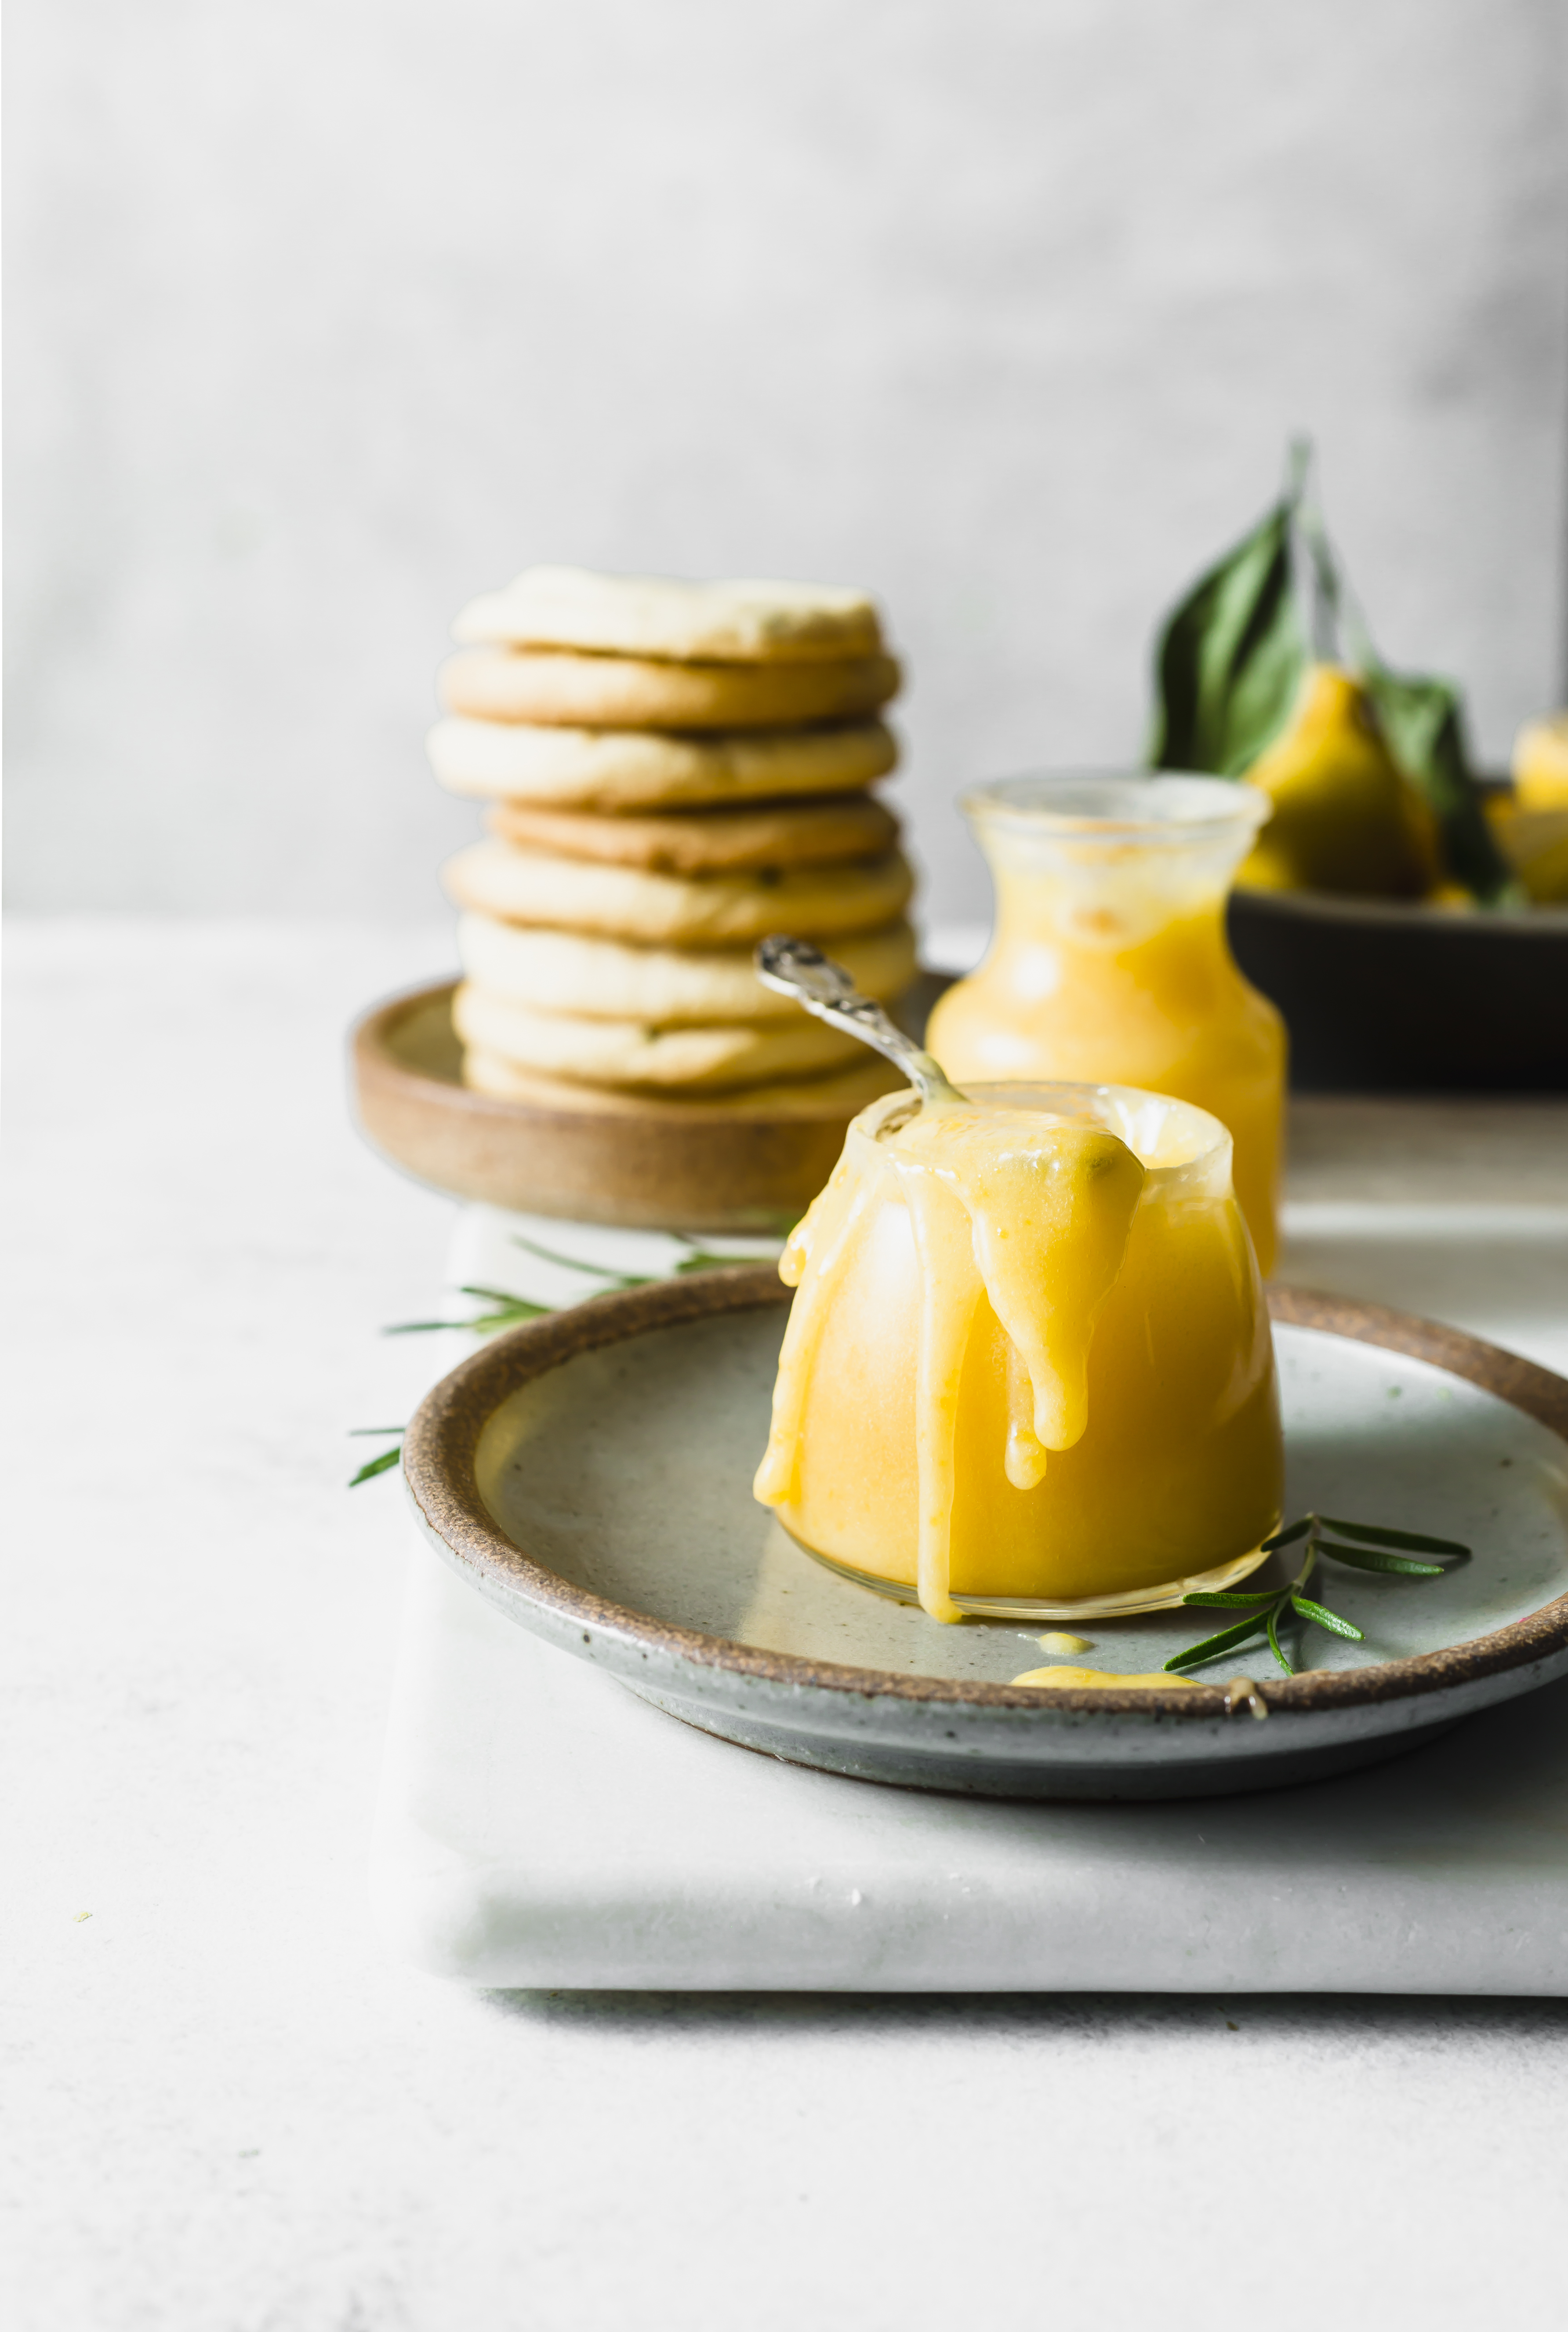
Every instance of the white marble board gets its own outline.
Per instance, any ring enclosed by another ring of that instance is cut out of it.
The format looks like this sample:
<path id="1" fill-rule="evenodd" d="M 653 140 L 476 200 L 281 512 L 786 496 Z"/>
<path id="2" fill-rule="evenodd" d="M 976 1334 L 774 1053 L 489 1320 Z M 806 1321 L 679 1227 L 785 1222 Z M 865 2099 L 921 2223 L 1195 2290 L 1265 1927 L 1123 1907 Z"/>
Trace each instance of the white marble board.
<path id="1" fill-rule="evenodd" d="M 1265 1796 L 1137 1806 L 1001 1805 L 884 1789 L 781 1764 L 699 1735 L 638 1702 L 612 1680 L 538 1646 L 416 1547 L 375 1835 L 372 1892 L 388 1947 L 412 1964 L 477 1985 L 575 1988 L 1365 1992 L 1555 1995 L 1568 1993 L 1568 1683 L 1472 1721 L 1436 1744 L 1366 1774 Z M 1489 1209 L 1471 1268 L 1456 1223 L 1444 1241 L 1446 1315 L 1557 1361 L 1563 1313 L 1563 1213 L 1546 1221 Z M 456 1227 L 451 1276 L 568 1301 L 578 1284 L 515 1248 L 514 1232 L 626 1270 L 668 1267 L 665 1242 L 469 1210 Z M 1500 1238 L 1533 1258 L 1533 1316 L 1497 1317 L 1502 1286 L 1489 1249 Z M 1353 1227 L 1372 1257 L 1399 1252 L 1399 1210 L 1387 1207 Z M 443 1364 L 472 1346 L 451 1338 Z"/>
<path id="2" fill-rule="evenodd" d="M 1227 1991 L 1557 1994 L 1568 1993 L 1568 1682 L 1471 1721 L 1433 1745 L 1364 1774 L 1291 1791 L 1158 1805 L 1022 1805 L 904 1792 L 809 1771 L 730 1746 L 663 1716 L 592 1668 L 540 1645 L 482 1601 L 421 1544 L 415 1550 L 374 1855 L 373 1897 L 380 1931 L 395 1954 L 432 1972 L 484 1986 L 889 1991 Z"/>

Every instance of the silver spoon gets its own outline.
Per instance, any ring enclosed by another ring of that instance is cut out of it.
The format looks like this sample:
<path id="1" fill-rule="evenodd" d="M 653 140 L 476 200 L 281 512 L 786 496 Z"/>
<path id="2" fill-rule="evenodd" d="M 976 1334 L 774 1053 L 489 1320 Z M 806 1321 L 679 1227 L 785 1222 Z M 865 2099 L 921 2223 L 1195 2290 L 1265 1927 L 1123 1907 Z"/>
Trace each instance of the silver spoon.
<path id="1" fill-rule="evenodd" d="M 858 991 L 849 973 L 810 941 L 776 933 L 760 941 L 754 952 L 754 964 L 760 982 L 775 992 L 791 996 L 819 1019 L 851 1035 L 884 1055 L 898 1067 L 920 1094 L 923 1104 L 963 1104 L 966 1097 L 951 1083 L 936 1060 L 898 1028 L 880 1004 Z"/>

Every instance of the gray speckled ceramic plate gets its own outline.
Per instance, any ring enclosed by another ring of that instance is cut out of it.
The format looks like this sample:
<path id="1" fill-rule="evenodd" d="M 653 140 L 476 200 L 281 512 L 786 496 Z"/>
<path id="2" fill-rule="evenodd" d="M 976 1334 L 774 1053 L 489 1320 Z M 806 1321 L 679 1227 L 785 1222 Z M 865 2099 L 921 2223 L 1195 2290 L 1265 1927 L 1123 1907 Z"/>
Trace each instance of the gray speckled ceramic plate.
<path id="1" fill-rule="evenodd" d="M 447 1377 L 423 1402 L 404 1442 L 406 1484 L 423 1530 L 480 1591 L 546 1640 L 603 1667 L 669 1713 L 754 1749 L 855 1776 L 913 1786 L 1003 1795 L 1145 1798 L 1263 1787 L 1307 1779 L 1390 1755 L 1484 1707 L 1568 1672 L 1568 1381 L 1474 1339 L 1377 1308 L 1284 1291 L 1272 1293 L 1290 1466 L 1287 1512 L 1312 1509 L 1395 1523 L 1472 1544 L 1475 1560 L 1440 1580 L 1411 1583 L 1335 1570 L 1332 1602 L 1366 1632 L 1361 1646 L 1306 1630 L 1304 1674 L 1269 1677 L 1258 1649 L 1204 1672 L 1206 1690 L 1038 1692 L 1008 1680 L 1043 1660 L 1035 1634 L 1015 1620 L 947 1625 L 836 1575 L 798 1549 L 750 1496 L 788 1297 L 767 1266 L 725 1270 L 603 1297 L 501 1336 Z M 1206 1630 L 1205 1614 L 1180 1611 L 1084 1623 L 1097 1668 L 1146 1673 Z M 1260 1682 L 1269 1716 L 1229 1712 L 1221 1686 L 1244 1668 Z"/>

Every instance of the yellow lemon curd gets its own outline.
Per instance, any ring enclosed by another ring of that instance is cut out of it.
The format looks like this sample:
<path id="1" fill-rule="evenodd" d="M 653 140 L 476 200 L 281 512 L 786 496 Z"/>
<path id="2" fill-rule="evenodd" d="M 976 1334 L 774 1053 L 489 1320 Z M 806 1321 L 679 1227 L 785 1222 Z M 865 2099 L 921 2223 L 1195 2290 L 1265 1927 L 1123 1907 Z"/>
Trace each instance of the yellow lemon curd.
<path id="1" fill-rule="evenodd" d="M 1201 1686 L 1202 1680 L 1164 1671 L 1123 1674 L 1079 1667 L 1060 1667 L 1053 1668 L 1039 1668 L 1026 1672 L 1010 1680 L 1015 1685 L 1072 1689 L 1156 1690 Z"/>
<path id="2" fill-rule="evenodd" d="M 996 929 L 984 963 L 940 999 L 931 1018 L 927 1044 L 955 1080 L 1042 1078 L 1137 1085 L 1191 1103 L 1218 1117 L 1233 1137 L 1235 1185 L 1264 1274 L 1273 1268 L 1282 1142 L 1287 1037 L 1278 1012 L 1243 979 L 1227 942 L 1223 908 L 1231 876 L 1270 810 L 1267 798 L 1245 784 L 1201 777 L 1019 779 L 979 788 L 963 802 L 995 878 Z"/>
<path id="3" fill-rule="evenodd" d="M 854 1119 L 834 1174 L 785 1247 L 780 1275 L 798 1289 L 781 1353 L 769 1442 L 755 1492 L 804 1546 L 870 1582 L 917 1594 L 933 1618 L 958 1620 L 964 1605 L 1049 1608 L 1048 1616 L 1159 1606 L 1197 1578 L 1222 1586 L 1253 1567 L 1281 1512 L 1282 1448 L 1269 1321 L 1251 1245 L 1231 1185 L 1231 1137 L 1213 1117 L 1167 1097 L 1116 1087 L 975 1087 L 959 1104 L 922 1105 L 908 1093 L 885 1096 Z"/>

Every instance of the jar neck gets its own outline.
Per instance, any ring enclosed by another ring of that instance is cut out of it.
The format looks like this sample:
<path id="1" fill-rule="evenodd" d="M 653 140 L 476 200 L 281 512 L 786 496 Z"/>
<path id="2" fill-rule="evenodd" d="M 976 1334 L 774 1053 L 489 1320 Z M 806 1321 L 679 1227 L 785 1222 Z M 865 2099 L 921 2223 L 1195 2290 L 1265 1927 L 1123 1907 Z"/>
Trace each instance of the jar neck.
<path id="1" fill-rule="evenodd" d="M 1031 943 L 1065 951 L 1104 966 L 1174 941 L 1230 960 L 1222 917 L 1231 880 L 1250 841 L 1250 828 L 1189 846 L 1069 841 L 1031 835 L 1016 824 L 976 820 L 977 835 L 993 874 L 997 905 L 995 949 Z"/>

